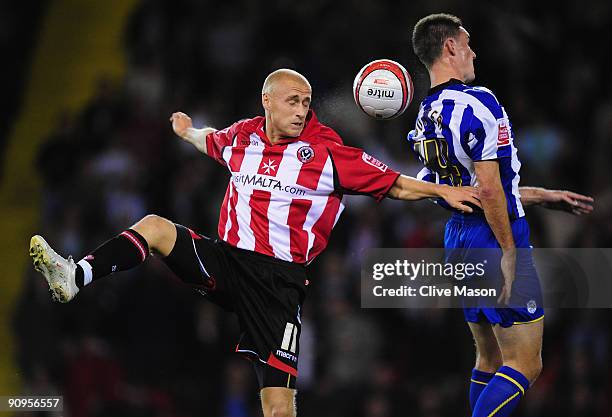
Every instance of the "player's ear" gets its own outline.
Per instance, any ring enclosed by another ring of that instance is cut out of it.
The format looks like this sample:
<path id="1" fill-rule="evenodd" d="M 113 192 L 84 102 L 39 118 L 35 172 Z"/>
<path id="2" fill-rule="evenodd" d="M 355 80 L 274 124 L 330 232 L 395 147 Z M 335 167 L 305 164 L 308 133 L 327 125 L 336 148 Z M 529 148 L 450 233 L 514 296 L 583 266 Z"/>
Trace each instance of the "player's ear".
<path id="1" fill-rule="evenodd" d="M 263 107 L 266 111 L 269 110 L 270 104 L 270 97 L 268 93 L 262 93 L 262 105 Z"/>
<path id="2" fill-rule="evenodd" d="M 447 51 L 451 56 L 455 56 L 456 54 L 456 41 L 453 37 L 448 37 L 444 43 L 444 45 L 443 49 Z"/>

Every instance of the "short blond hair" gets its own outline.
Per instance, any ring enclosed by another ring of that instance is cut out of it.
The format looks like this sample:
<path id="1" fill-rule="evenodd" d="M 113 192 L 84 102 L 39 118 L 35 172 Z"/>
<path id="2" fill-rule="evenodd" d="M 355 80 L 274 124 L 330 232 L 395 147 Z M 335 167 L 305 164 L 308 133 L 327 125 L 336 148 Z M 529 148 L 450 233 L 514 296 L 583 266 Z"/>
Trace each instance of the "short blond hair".
<path id="1" fill-rule="evenodd" d="M 312 90 L 311 86 L 308 80 L 303 75 L 296 71 L 290 69 L 282 68 L 274 71 L 267 76 L 264 82 L 262 89 L 262 94 L 268 93 L 268 94 L 272 92 L 275 83 L 281 80 L 287 79 L 291 79 L 299 81 L 305 84 L 308 88 Z"/>

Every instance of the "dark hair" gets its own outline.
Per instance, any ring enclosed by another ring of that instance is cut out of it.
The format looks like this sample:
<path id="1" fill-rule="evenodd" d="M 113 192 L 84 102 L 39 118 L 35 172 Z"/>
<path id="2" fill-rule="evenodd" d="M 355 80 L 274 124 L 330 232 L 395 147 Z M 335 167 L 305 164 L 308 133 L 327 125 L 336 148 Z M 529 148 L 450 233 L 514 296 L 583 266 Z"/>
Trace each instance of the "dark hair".
<path id="1" fill-rule="evenodd" d="M 421 62 L 429 69 L 437 58 L 441 55 L 444 42 L 451 37 L 456 37 L 459 33 L 459 29 L 462 24 L 461 20 L 457 17 L 453 15 L 442 13 L 426 16 L 418 21 L 414 28 L 412 38 L 412 43 L 414 51 Z"/>

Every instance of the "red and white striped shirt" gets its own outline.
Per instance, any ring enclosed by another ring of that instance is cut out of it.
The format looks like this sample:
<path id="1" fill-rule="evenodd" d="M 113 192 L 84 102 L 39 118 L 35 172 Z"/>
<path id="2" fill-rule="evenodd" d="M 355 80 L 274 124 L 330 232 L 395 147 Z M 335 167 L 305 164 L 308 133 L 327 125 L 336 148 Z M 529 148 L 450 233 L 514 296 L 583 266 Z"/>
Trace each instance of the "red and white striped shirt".
<path id="1" fill-rule="evenodd" d="M 342 200 L 343 194 L 367 194 L 380 201 L 392 186 L 399 174 L 361 149 L 345 146 L 336 132 L 319 122 L 311 109 L 303 133 L 298 138 L 287 138 L 272 146 L 264 131 L 265 117 L 257 117 L 240 121 L 225 129 L 209 134 L 206 138 L 208 155 L 229 169 L 231 177 L 221 209 L 218 229 L 219 237 L 233 246 L 257 252 L 283 260 L 299 263 L 309 263 L 326 247 L 332 230 L 344 207 Z"/>

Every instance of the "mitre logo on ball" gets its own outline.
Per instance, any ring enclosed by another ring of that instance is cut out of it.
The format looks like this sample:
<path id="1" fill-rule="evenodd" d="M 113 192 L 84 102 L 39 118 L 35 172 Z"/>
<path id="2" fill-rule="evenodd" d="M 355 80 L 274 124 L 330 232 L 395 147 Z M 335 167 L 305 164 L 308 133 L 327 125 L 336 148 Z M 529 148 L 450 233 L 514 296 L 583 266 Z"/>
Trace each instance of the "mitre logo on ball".
<path id="1" fill-rule="evenodd" d="M 378 119 L 391 119 L 403 113 L 412 100 L 413 94 L 413 85 L 410 75 L 403 66 L 393 60 L 384 59 L 371 62 L 362 68 L 355 78 L 353 85 L 353 96 L 358 107 L 368 115 Z"/>

